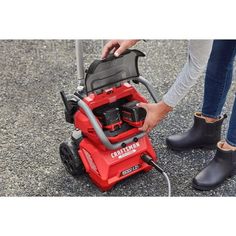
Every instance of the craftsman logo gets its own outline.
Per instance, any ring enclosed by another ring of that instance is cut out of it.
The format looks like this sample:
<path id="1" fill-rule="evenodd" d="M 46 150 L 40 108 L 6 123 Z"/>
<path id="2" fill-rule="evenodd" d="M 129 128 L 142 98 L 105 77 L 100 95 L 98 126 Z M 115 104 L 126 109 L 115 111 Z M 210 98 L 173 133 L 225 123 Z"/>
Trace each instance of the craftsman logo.
<path id="1" fill-rule="evenodd" d="M 113 158 L 117 158 L 116 157 L 120 159 L 125 157 L 136 152 L 138 150 L 136 150 L 140 145 L 140 143 L 138 142 L 136 143 L 134 143 L 124 148 L 118 150 L 112 153 L 111 152 L 111 157 Z"/>
<path id="2" fill-rule="evenodd" d="M 128 169 L 121 172 L 121 176 L 123 176 L 131 173 L 136 170 L 140 168 L 140 165 L 136 165 Z"/>

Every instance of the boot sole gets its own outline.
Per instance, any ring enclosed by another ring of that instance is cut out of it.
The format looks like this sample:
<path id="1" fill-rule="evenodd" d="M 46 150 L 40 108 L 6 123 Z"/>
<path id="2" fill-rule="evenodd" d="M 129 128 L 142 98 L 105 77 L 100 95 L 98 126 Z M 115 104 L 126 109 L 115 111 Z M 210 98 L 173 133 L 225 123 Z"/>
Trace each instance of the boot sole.
<path id="1" fill-rule="evenodd" d="M 192 182 L 192 187 L 196 190 L 204 191 L 208 191 L 213 190 L 220 186 L 222 183 L 218 184 L 214 186 L 200 186 L 193 183 Z"/>
<path id="2" fill-rule="evenodd" d="M 213 190 L 217 188 L 222 185 L 224 181 L 216 185 L 212 186 L 202 186 L 196 185 L 196 184 L 192 182 L 192 187 L 197 190 L 204 191 L 208 191 Z M 236 175 L 236 169 L 234 170 L 233 170 L 225 180 L 232 177 Z"/>

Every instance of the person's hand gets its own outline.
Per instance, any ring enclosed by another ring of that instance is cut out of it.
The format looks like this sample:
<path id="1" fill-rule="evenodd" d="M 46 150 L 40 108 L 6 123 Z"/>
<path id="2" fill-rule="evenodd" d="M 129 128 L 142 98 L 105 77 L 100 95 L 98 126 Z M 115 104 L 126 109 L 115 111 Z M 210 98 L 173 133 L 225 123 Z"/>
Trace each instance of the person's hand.
<path id="1" fill-rule="evenodd" d="M 114 55 L 117 57 L 121 54 L 127 49 L 135 45 L 139 40 L 111 40 L 104 46 L 101 58 L 104 59 L 107 57 L 110 52 L 114 52 Z"/>
<path id="2" fill-rule="evenodd" d="M 145 109 L 147 113 L 143 126 L 138 130 L 142 131 L 149 132 L 166 117 L 169 112 L 173 110 L 173 108 L 169 106 L 162 101 L 159 101 L 161 102 L 151 104 L 145 103 L 140 103 L 136 105 Z"/>

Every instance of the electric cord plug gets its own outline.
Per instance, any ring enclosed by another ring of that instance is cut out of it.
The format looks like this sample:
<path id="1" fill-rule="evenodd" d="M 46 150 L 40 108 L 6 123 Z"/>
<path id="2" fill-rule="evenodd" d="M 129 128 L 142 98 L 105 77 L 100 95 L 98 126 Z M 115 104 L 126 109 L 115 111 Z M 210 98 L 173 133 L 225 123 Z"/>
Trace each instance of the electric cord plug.
<path id="1" fill-rule="evenodd" d="M 144 162 L 151 166 L 152 166 L 165 177 L 166 180 L 168 185 L 168 197 L 171 197 L 171 184 L 168 176 L 161 167 L 160 167 L 154 162 L 150 156 L 146 155 L 142 155 L 141 158 Z"/>

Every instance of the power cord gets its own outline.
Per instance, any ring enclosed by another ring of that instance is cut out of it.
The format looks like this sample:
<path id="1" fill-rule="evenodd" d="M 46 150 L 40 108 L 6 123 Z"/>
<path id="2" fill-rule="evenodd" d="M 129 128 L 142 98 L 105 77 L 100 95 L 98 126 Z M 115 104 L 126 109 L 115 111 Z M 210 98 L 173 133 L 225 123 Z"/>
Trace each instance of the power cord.
<path id="1" fill-rule="evenodd" d="M 171 197 L 171 184 L 168 176 L 164 171 L 164 170 L 157 165 L 152 159 L 150 156 L 144 154 L 144 155 L 141 156 L 141 159 L 149 165 L 153 166 L 154 168 L 164 176 L 167 182 L 168 186 L 168 197 Z"/>

